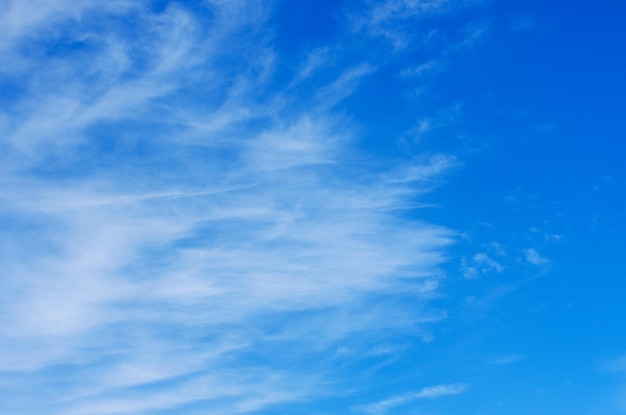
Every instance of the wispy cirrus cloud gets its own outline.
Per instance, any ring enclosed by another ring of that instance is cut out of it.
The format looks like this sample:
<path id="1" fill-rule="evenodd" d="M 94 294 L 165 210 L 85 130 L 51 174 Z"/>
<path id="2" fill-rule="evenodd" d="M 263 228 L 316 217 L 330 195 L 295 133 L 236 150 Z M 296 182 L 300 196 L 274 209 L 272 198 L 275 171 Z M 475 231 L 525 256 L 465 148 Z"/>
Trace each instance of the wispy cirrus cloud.
<path id="1" fill-rule="evenodd" d="M 174 3 L 159 12 L 142 3 L 110 2 L 101 8 L 85 1 L 72 8 L 65 2 L 7 2 L 11 25 L 2 29 L 2 53 L 20 63 L 1 72 L 17 85 L 2 113 L 0 264 L 2 268 L 0 384 L 5 391 L 0 407 L 5 411 L 26 414 L 135 414 L 169 410 L 193 414 L 199 404 L 217 413 L 243 413 L 327 395 L 333 388 L 323 379 L 329 369 L 320 356 L 332 356 L 341 340 L 376 339 L 377 333 L 395 329 L 419 333 L 421 324 L 442 320 L 446 314 L 428 309 L 428 301 L 442 274 L 438 267 L 453 236 L 450 230 L 398 214 L 398 210 L 420 206 L 414 199 L 456 163 L 452 157 L 436 154 L 407 160 L 380 173 L 358 158 L 358 129 L 355 122 L 334 107 L 352 94 L 376 69 L 375 63 L 356 60 L 337 69 L 304 104 L 298 90 L 299 80 L 313 76 L 315 61 L 294 66 L 305 69 L 280 79 L 277 74 L 275 54 L 265 28 L 270 5 L 235 2 L 209 2 L 195 10 Z M 441 385 L 404 397 L 404 401 L 462 392 L 462 385 Z M 29 17 L 25 4 L 37 11 Z"/>
<path id="2" fill-rule="evenodd" d="M 366 13 L 357 13 L 352 18 L 352 24 L 353 30 L 365 32 L 375 37 L 386 39 L 394 48 L 396 52 L 418 45 L 423 47 L 432 43 L 434 39 L 440 36 L 440 28 L 434 27 L 428 24 L 423 24 L 416 27 L 415 23 L 429 19 L 446 17 L 460 10 L 474 8 L 487 2 L 483 0 L 460 1 L 450 0 L 430 0 L 426 1 L 410 0 L 390 0 L 382 2 L 373 2 Z M 450 50 L 468 46 L 480 35 L 481 30 L 477 27 L 473 30 L 467 31 L 460 42 L 453 41 L 451 46 L 446 48 L 441 52 L 448 53 Z M 413 27 L 413 30 L 406 30 L 406 26 Z M 421 36 L 415 36 L 417 31 Z"/>
<path id="3" fill-rule="evenodd" d="M 399 406 L 408 404 L 416 400 L 425 399 L 433 399 L 448 396 L 457 395 L 463 393 L 468 389 L 466 385 L 461 383 L 457 383 L 453 384 L 443 384 L 424 388 L 416 392 L 396 396 L 359 407 L 361 411 L 372 414 L 380 414 L 385 413 L 389 410 Z"/>

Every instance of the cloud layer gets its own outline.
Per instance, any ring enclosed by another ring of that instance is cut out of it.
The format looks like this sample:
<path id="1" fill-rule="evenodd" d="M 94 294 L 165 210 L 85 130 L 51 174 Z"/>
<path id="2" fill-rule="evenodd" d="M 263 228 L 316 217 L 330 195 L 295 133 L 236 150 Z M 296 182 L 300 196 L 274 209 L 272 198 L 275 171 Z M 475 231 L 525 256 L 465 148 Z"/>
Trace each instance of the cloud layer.
<path id="1" fill-rule="evenodd" d="M 427 307 L 441 274 L 438 268 L 453 234 L 447 229 L 418 221 L 406 211 L 419 206 L 416 198 L 455 162 L 444 155 L 427 156 L 382 170 L 359 152 L 358 125 L 336 107 L 377 69 L 372 62 L 356 61 L 320 78 L 314 52 L 286 75 L 266 28 L 270 7 L 262 3 L 210 1 L 195 9 L 173 4 L 160 11 L 138 2 L 77 2 L 8 2 L 1 37 L 2 78 L 14 88 L 3 100 L 0 128 L 2 135 L 0 262 L 2 268 L 0 385 L 6 391 L 0 409 L 21 414 L 139 414 L 160 411 L 230 413 L 254 412 L 273 405 L 310 400 L 331 393 L 328 362 L 342 343 L 364 339 L 374 344 L 379 333 L 392 329 L 420 334 L 421 323 L 443 318 Z M 460 392 L 459 385 L 425 389 L 409 399 Z M 383 11 L 376 9 L 373 16 L 379 25 Z M 413 12 L 403 6 L 394 14 Z"/>

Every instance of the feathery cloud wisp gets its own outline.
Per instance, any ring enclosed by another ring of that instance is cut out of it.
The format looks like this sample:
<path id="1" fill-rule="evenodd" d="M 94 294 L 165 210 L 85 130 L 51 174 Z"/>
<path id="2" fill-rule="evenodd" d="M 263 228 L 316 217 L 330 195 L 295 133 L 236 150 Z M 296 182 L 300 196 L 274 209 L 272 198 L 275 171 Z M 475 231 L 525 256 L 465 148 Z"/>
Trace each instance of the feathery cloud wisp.
<path id="1" fill-rule="evenodd" d="M 461 394 L 467 390 L 467 386 L 460 383 L 454 384 L 445 384 L 428 387 L 416 392 L 397 396 L 367 405 L 362 406 L 358 408 L 367 413 L 374 414 L 381 414 L 395 407 L 403 405 L 419 399 L 432 399 L 447 396 Z"/>
<path id="2" fill-rule="evenodd" d="M 250 11 L 246 2 L 210 2 L 194 11 L 175 3 L 158 12 L 138 3 L 110 2 L 100 8 L 86 1 L 73 8 L 58 0 L 52 3 L 28 2 L 39 14 L 12 20 L 12 26 L 3 28 L 2 53 L 20 64 L 1 73 L 19 78 L 21 87 L 2 114 L 1 213 L 4 219 L 0 235 L 3 292 L 0 297 L 1 372 L 18 374 L 7 385 L 2 410 L 25 413 L 76 414 L 120 414 L 173 409 L 184 411 L 198 402 L 208 402 L 217 413 L 255 412 L 267 406 L 324 395 L 324 365 L 309 364 L 302 358 L 334 353 L 338 341 L 373 337 L 389 328 L 418 332 L 421 322 L 442 320 L 446 314 L 428 311 L 427 301 L 440 275 L 438 267 L 453 234 L 449 230 L 397 214 L 436 178 L 455 164 L 453 158 L 433 154 L 381 173 L 370 170 L 357 156 L 357 127 L 336 108 L 376 69 L 372 63 L 358 61 L 335 72 L 329 81 L 317 86 L 306 105 L 296 106 L 298 80 L 314 76 L 314 62 L 289 79 L 279 81 L 272 47 L 263 28 L 268 14 L 262 4 Z M 428 388 L 407 399 L 461 393 L 459 385 Z M 26 16 L 18 2 L 9 2 L 11 16 Z M 398 296 L 411 296 L 411 307 L 406 307 Z M 30 53 L 34 47 L 50 53 Z"/>

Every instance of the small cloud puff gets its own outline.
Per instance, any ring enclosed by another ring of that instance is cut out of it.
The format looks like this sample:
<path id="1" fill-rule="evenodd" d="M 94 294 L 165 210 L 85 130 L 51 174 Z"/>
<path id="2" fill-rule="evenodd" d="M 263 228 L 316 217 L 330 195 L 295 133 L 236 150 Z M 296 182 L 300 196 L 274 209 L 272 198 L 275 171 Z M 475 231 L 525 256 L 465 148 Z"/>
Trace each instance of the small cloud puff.
<path id="1" fill-rule="evenodd" d="M 482 252 L 476 254 L 470 259 L 462 258 L 461 263 L 461 269 L 465 278 L 468 279 L 475 279 L 481 275 L 487 274 L 493 272 L 501 272 L 504 270 L 504 266 L 491 258 L 487 253 Z"/>
<path id="2" fill-rule="evenodd" d="M 528 263 L 539 266 L 540 265 L 544 265 L 548 263 L 549 261 L 548 259 L 540 255 L 537 251 L 537 250 L 530 248 L 532 249 L 527 249 L 525 252 L 525 258 Z"/>

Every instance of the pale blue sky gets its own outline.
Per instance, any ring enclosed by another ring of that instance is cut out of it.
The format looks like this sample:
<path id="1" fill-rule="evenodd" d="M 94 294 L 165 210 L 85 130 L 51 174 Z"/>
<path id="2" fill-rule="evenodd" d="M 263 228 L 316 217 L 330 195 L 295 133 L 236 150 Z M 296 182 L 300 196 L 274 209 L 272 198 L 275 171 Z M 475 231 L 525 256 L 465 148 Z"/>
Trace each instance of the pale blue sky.
<path id="1" fill-rule="evenodd" d="M 626 315 L 624 304 L 626 236 L 626 87 L 625 2 L 604 0 L 595 3 L 479 0 L 280 1 L 0 0 L 0 413 L 25 415 L 204 414 L 330 415 L 343 414 L 515 415 L 530 414 L 606 415 L 626 413 Z"/>

